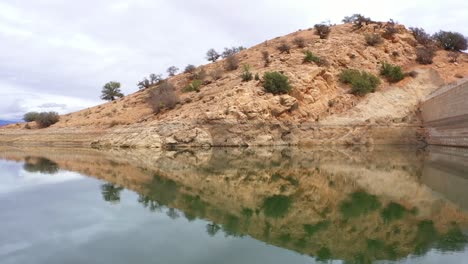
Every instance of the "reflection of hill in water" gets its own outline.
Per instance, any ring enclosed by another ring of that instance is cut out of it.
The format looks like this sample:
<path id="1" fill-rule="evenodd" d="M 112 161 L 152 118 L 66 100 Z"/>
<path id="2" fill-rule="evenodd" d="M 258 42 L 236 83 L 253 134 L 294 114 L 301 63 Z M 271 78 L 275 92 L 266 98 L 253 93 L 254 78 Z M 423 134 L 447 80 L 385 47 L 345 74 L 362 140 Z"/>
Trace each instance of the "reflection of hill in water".
<path id="1" fill-rule="evenodd" d="M 207 232 L 213 234 L 220 232 L 234 236 L 248 235 L 263 241 L 322 259 L 334 258 L 363 263 L 376 259 L 396 259 L 412 254 L 423 254 L 433 247 L 443 250 L 458 250 L 465 246 L 466 239 L 459 229 L 468 225 L 468 216 L 450 201 L 459 202 L 458 196 L 452 197 L 449 188 L 442 188 L 439 183 L 444 181 L 434 177 L 433 168 L 438 168 L 450 155 L 434 157 L 436 149 L 429 152 L 392 148 L 362 149 L 284 149 L 217 149 L 201 151 L 161 152 L 154 150 L 120 150 L 110 151 L 50 149 L 4 150 L 1 155 L 10 159 L 23 160 L 28 156 L 41 156 L 37 153 L 49 153 L 43 157 L 56 163 L 63 169 L 77 171 L 110 182 L 102 187 L 103 199 L 112 202 L 119 202 L 120 185 L 140 193 L 139 203 L 152 210 L 166 210 L 171 217 L 177 217 L 181 210 L 188 219 L 202 218 L 211 222 L 207 227 Z M 463 187 L 457 174 L 447 173 L 446 180 L 456 182 L 458 190 Z M 437 193 L 425 185 L 426 180 Z"/>

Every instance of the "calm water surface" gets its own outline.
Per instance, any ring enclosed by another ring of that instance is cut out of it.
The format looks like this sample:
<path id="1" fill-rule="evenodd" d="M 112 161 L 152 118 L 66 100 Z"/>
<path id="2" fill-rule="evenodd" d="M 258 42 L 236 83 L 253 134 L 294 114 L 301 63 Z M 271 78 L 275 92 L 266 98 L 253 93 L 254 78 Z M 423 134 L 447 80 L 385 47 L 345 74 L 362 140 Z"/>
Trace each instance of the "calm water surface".
<path id="1" fill-rule="evenodd" d="M 188 151 L 128 150 L 109 150 L 105 151 L 77 149 L 37 148 L 28 149 L 0 147 L 0 264 L 145 263 L 383 263 L 468 263 L 468 150 L 446 148 L 433 148 L 422 150 L 387 147 L 330 149 L 326 148 L 304 149 L 299 148 L 267 149 L 220 149 Z"/>

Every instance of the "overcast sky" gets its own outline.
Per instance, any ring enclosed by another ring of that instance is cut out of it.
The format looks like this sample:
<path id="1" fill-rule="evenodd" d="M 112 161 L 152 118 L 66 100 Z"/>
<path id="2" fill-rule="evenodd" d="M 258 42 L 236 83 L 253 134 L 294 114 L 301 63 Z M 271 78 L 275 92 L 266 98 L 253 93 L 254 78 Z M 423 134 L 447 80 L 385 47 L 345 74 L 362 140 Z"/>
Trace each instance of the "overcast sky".
<path id="1" fill-rule="evenodd" d="M 386 21 L 391 18 L 408 26 L 422 27 L 432 33 L 440 29 L 458 31 L 468 36 L 468 0 L 360 1 L 262 0 L 238 0 L 234 1 L 202 0 L 193 1 L 185 0 L 84 0 L 77 1 L 64 0 L 0 0 L 0 119 L 20 119 L 26 111 L 56 111 L 64 113 L 99 104 L 100 88 L 107 82 L 113 80 L 121 82 L 125 94 L 137 91 L 136 83 L 150 73 L 164 73 L 169 66 L 174 65 L 182 69 L 188 64 L 205 64 L 205 52 L 211 47 L 221 50 L 226 46 L 251 46 L 268 39 L 287 34 L 300 29 L 310 28 L 316 23 L 324 21 L 339 23 L 344 16 L 356 13 L 361 13 L 376 20 Z"/>

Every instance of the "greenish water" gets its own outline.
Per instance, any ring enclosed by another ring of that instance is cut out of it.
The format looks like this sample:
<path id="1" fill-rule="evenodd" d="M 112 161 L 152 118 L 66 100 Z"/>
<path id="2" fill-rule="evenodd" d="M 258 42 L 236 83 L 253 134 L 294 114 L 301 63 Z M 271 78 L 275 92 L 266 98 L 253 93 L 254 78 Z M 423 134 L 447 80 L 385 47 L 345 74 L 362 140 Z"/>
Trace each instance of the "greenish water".
<path id="1" fill-rule="evenodd" d="M 142 150 L 98 150 L 38 148 L 25 149 L 0 147 L 0 264 L 45 263 L 255 263 L 468 263 L 468 150 L 446 148 L 432 148 L 424 150 L 391 147 L 330 149 L 326 148 L 224 149 L 174 151 Z"/>

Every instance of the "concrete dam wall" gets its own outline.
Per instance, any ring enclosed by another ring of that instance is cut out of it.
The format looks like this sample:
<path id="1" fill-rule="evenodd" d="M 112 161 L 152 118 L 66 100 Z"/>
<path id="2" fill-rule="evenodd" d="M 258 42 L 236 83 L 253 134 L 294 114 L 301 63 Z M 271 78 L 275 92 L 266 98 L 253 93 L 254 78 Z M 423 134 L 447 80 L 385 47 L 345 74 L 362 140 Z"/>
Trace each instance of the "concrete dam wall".
<path id="1" fill-rule="evenodd" d="M 421 106 L 422 116 L 427 135 L 426 141 L 432 145 L 438 145 L 464 147 L 468 147 L 468 78 L 465 78 L 456 83 L 447 86 L 440 89 L 433 94 L 431 94 Z"/>

